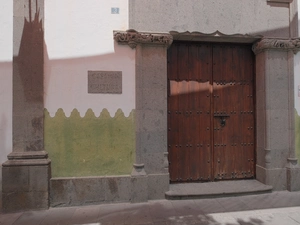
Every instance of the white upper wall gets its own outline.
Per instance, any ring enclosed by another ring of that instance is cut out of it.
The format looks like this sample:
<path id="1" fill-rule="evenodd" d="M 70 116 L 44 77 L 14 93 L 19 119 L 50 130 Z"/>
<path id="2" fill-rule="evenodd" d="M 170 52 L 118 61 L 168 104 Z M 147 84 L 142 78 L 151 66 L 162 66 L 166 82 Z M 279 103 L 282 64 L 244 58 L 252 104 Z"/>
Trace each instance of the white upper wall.
<path id="1" fill-rule="evenodd" d="M 113 52 L 113 44 L 112 31 L 116 29 L 126 30 L 128 26 L 128 0 L 112 0 L 108 1 L 102 0 L 52 0 L 50 1 L 45 1 L 45 15 L 46 19 L 45 24 L 45 37 L 49 55 L 49 59 L 60 59 L 99 55 Z M 119 9 L 119 14 L 111 14 L 111 8 L 118 7 Z"/>
<path id="2" fill-rule="evenodd" d="M 12 53 L 13 47 L 12 49 L 13 31 L 13 1 L 9 0 L 3 0 L 5 1 L 1 1 L 0 8 L 0 62 L 11 62 L 12 60 Z"/>
<path id="3" fill-rule="evenodd" d="M 135 51 L 126 46 L 115 45 L 113 38 L 113 30 L 128 30 L 128 0 L 123 0 L 53 0 L 49 1 L 45 1 L 45 41 L 46 45 L 45 70 L 45 107 L 53 117 L 58 108 L 63 108 L 67 116 L 75 108 L 79 110 L 82 117 L 89 108 L 93 109 L 95 115 L 99 115 L 103 108 L 107 108 L 112 117 L 119 107 L 127 116 L 135 106 Z M 122 94 L 87 94 L 87 75 L 89 70 L 110 71 L 122 71 L 123 81 L 123 90 Z M 111 8 L 119 8 L 119 14 L 111 14 Z"/>
<path id="4" fill-rule="evenodd" d="M 13 33 L 13 0 L 2 0 L 0 6 L 0 164 L 7 160 L 7 156 L 12 150 L 12 67 Z"/>

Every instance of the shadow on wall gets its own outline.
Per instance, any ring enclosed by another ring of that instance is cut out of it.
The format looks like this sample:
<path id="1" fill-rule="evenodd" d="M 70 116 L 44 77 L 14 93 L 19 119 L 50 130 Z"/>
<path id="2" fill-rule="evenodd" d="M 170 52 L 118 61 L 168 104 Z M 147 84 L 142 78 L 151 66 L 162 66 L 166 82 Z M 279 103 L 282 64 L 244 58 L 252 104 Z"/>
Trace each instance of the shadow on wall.
<path id="1" fill-rule="evenodd" d="M 208 214 L 190 215 L 182 216 L 170 217 L 169 216 L 168 221 L 173 222 L 176 224 L 188 225 L 191 224 L 197 224 L 218 225 L 234 225 L 238 224 L 251 225 L 265 225 L 264 221 L 261 220 L 253 217 L 253 218 L 244 219 L 238 218 L 233 218 L 229 216 L 225 215 L 222 215 L 222 213 L 219 214 Z M 224 222 L 229 220 L 232 221 L 233 219 L 233 222 Z"/>
<path id="2" fill-rule="evenodd" d="M 156 222 L 146 224 L 174 224 L 189 225 L 193 224 L 202 225 L 264 225 L 267 220 L 264 216 L 269 214 L 261 214 L 263 220 L 259 219 L 260 213 L 251 213 L 236 211 L 229 213 L 225 213 L 219 212 L 220 207 L 213 208 L 213 204 L 207 204 L 207 205 L 200 203 L 199 205 L 189 199 L 190 203 L 180 204 L 178 203 L 176 207 L 170 207 L 173 203 L 166 204 L 164 201 L 155 201 L 148 203 L 150 206 L 143 204 L 126 204 L 126 207 L 122 208 L 121 207 L 117 210 L 109 205 L 104 205 L 109 209 L 99 213 L 99 219 L 96 220 L 92 217 L 86 217 L 84 221 L 87 225 L 89 223 L 97 225 L 106 224 L 107 222 L 116 221 L 122 217 L 117 214 L 122 213 L 125 224 L 133 224 L 137 221 L 150 221 L 149 216 Z M 270 213 L 269 221 L 275 222 Z M 177 212 L 173 212 L 174 208 Z M 271 224 L 272 222 L 267 223 Z"/>
<path id="3" fill-rule="evenodd" d="M 12 129 L 11 125 L 12 119 L 12 93 L 11 95 L 12 89 L 12 81 L 11 83 L 12 75 L 12 62 L 2 62 L 4 63 L 0 63 L 0 163 L 4 163 L 7 159 L 7 155 L 12 151 Z"/>
<path id="4" fill-rule="evenodd" d="M 44 89 L 43 85 L 44 77 L 44 39 L 43 22 L 40 18 L 40 10 L 37 0 L 35 2 L 35 11 L 32 6 L 32 0 L 29 0 L 28 9 L 28 16 L 24 17 L 23 29 L 20 43 L 18 56 L 14 56 L 13 65 L 13 135 L 13 149 L 17 151 L 19 149 L 22 151 L 38 151 L 44 149 L 43 132 Z"/>
<path id="5" fill-rule="evenodd" d="M 12 130 L 10 128 L 9 130 L 8 123 L 9 119 L 8 121 L 7 115 L 3 114 L 2 114 L 0 118 L 0 150 L 1 148 L 0 155 L 0 162 L 1 164 L 6 161 L 7 157 L 7 156 L 11 151 L 10 145 L 7 145 L 8 141 L 12 140 L 8 138 L 9 134 L 8 131 Z M 2 167 L 0 167 L 0 191 L 2 187 L 1 183 L 2 181 Z M 1 204 L 0 206 L 1 208 Z"/>
<path id="6" fill-rule="evenodd" d="M 44 52 L 43 54 L 44 42 L 44 34 L 42 22 L 39 18 L 39 8 L 36 2 L 36 11 L 32 19 L 31 4 L 29 4 L 29 21 L 24 17 L 24 26 L 20 46 L 19 52 L 18 56 L 14 58 L 15 65 L 14 69 L 17 68 L 18 72 L 19 78 L 22 84 L 25 100 L 27 102 L 43 102 L 43 60 Z"/>
<path id="7" fill-rule="evenodd" d="M 135 105 L 134 100 L 135 85 L 134 68 L 135 59 L 134 56 L 134 50 L 128 48 L 128 46 L 115 46 L 113 53 L 75 58 L 45 60 L 45 80 L 44 84 L 45 92 L 45 106 L 52 117 L 59 108 L 63 108 L 66 115 L 68 116 L 75 107 L 78 110 L 81 116 L 84 116 L 88 108 L 92 108 L 95 114 L 99 115 L 103 108 L 106 108 L 112 116 L 120 107 L 127 117 Z M 88 93 L 88 81 L 87 77 L 88 71 L 122 71 L 122 94 L 114 94 Z"/>
<path id="8" fill-rule="evenodd" d="M 8 130 L 8 120 L 5 114 L 2 114 L 0 118 L 0 143 L 1 145 L 0 146 L 1 151 L 2 149 L 4 150 L 6 149 L 5 142 L 7 142 L 7 135 L 6 131 Z M 6 156 L 7 155 L 3 156 L 6 157 Z M 3 143 L 3 146 L 1 146 L 2 145 Z"/>

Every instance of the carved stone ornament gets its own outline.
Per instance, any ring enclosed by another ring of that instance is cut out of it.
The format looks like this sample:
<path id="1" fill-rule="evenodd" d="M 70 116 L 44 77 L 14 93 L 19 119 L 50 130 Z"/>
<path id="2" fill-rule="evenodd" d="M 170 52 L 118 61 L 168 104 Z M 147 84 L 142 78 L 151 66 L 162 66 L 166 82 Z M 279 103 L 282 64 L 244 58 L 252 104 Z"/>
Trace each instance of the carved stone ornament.
<path id="1" fill-rule="evenodd" d="M 290 39 L 279 39 L 269 38 L 265 38 L 260 41 L 256 43 L 252 46 L 252 49 L 255 54 L 257 54 L 266 50 L 272 49 L 286 51 L 292 50 L 295 54 L 300 50 L 300 38 Z"/>
<path id="2" fill-rule="evenodd" d="M 190 32 L 188 31 L 184 32 L 170 31 L 171 36 L 172 35 L 174 40 L 185 41 L 189 41 L 210 42 L 217 42 L 222 43 L 226 42 L 231 43 L 253 43 L 261 39 L 263 37 L 260 35 L 238 34 L 225 34 L 217 30 L 218 31 L 216 31 L 212 33 L 204 33 L 193 31 L 195 32 Z"/>
<path id="3" fill-rule="evenodd" d="M 267 2 L 276 3 L 291 3 L 294 1 L 292 0 L 267 0 Z"/>
<path id="4" fill-rule="evenodd" d="M 141 32 L 141 33 L 134 30 L 128 30 L 126 31 L 114 31 L 114 40 L 120 44 L 128 44 L 131 48 L 135 48 L 138 44 L 148 44 L 161 45 L 165 45 L 168 47 L 170 46 L 173 40 L 173 39 L 172 35 L 164 33 L 147 33 Z"/>

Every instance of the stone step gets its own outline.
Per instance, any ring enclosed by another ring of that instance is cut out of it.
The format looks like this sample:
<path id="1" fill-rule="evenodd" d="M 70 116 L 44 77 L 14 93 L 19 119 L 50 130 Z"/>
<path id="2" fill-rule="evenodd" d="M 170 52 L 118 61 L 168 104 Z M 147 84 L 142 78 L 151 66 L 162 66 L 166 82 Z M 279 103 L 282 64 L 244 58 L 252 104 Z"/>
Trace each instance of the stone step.
<path id="1" fill-rule="evenodd" d="M 267 185 L 263 184 L 256 180 L 237 180 L 235 181 L 224 181 L 201 183 L 188 183 L 174 184 L 170 184 L 170 190 L 165 193 L 165 197 L 170 200 L 189 199 L 197 199 L 214 198 L 221 197 L 236 196 L 256 194 L 261 194 L 268 193 L 272 192 L 272 186 Z"/>

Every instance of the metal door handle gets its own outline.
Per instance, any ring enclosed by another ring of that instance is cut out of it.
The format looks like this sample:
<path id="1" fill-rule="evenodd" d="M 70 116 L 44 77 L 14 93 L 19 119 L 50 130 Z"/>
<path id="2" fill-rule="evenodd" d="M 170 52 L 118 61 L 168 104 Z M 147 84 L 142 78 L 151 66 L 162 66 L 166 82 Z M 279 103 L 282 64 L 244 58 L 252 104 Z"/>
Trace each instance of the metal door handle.
<path id="1" fill-rule="evenodd" d="M 229 117 L 229 115 L 225 114 L 217 115 L 219 114 L 214 114 L 214 117 L 219 117 L 220 119 L 220 123 L 221 127 L 224 127 L 226 124 L 226 117 Z"/>
<path id="2" fill-rule="evenodd" d="M 226 119 L 223 117 L 220 118 L 220 123 L 221 127 L 224 127 L 226 124 Z"/>

